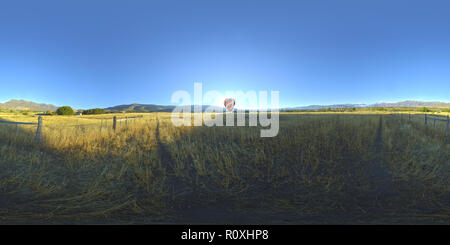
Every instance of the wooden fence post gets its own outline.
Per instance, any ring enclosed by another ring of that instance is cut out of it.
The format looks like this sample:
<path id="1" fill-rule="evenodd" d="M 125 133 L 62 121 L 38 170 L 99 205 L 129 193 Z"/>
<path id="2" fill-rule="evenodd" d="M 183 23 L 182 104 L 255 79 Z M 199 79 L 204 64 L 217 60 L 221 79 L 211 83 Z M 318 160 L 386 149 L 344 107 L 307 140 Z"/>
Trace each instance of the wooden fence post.
<path id="1" fill-rule="evenodd" d="M 42 126 L 43 122 L 42 124 L 43 121 L 42 116 L 39 116 L 38 119 L 38 124 L 36 134 L 36 140 L 37 144 L 40 144 L 41 142 L 42 127 L 43 125 Z"/>
<path id="2" fill-rule="evenodd" d="M 449 132 L 450 117 L 449 115 L 447 115 L 447 119 L 446 130 L 446 136 L 448 136 Z"/>
<path id="3" fill-rule="evenodd" d="M 18 132 L 19 132 L 18 128 L 18 124 L 16 124 L 16 138 L 18 136 Z"/>
<path id="4" fill-rule="evenodd" d="M 116 126 L 117 118 L 115 115 L 113 118 L 113 130 L 115 131 L 116 130 Z"/>
<path id="5" fill-rule="evenodd" d="M 424 125 L 426 129 L 427 126 L 427 114 L 425 114 L 425 122 Z"/>

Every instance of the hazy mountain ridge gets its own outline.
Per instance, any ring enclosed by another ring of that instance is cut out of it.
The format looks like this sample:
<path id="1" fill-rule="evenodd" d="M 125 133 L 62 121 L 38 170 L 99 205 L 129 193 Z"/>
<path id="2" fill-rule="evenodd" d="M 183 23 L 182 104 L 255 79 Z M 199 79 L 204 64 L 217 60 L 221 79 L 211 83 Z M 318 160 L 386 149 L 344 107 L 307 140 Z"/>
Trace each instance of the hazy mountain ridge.
<path id="1" fill-rule="evenodd" d="M 55 105 L 42 103 L 38 103 L 30 101 L 22 100 L 17 100 L 13 99 L 9 101 L 4 103 L 0 103 L 0 109 L 22 110 L 37 111 L 56 111 L 57 107 Z"/>
<path id="2" fill-rule="evenodd" d="M 441 102 L 439 101 L 427 102 L 411 100 L 396 102 L 380 102 L 372 104 L 344 104 L 322 105 L 314 105 L 284 108 L 279 109 L 281 110 L 315 110 L 333 108 L 357 108 L 380 107 L 433 107 L 450 108 L 450 102 Z M 24 110 L 37 111 L 56 111 L 58 107 L 52 104 L 38 103 L 30 101 L 13 99 L 7 102 L 0 103 L 0 109 Z M 135 104 L 125 104 L 104 108 L 105 110 L 112 111 L 121 111 L 144 112 L 171 112 L 177 106 L 169 105 L 143 104 L 133 103 Z M 202 105 L 202 111 L 204 111 L 211 106 L 209 105 Z M 221 107 L 213 107 L 217 110 L 221 110 L 225 111 L 225 108 Z M 186 105 L 191 107 L 191 111 L 194 111 L 194 105 Z"/>
<path id="3" fill-rule="evenodd" d="M 433 102 L 427 102 L 411 100 L 406 100 L 408 101 L 396 102 L 381 102 L 370 105 L 370 107 L 450 107 L 450 103 L 437 101 Z"/>
<path id="4" fill-rule="evenodd" d="M 316 110 L 320 109 L 337 108 L 357 108 L 366 107 L 366 105 L 364 104 L 336 104 L 332 105 L 312 105 L 300 107 L 287 108 L 283 108 L 283 109 L 288 110 Z"/>
<path id="5" fill-rule="evenodd" d="M 311 110 L 326 109 L 331 108 L 329 109 L 340 108 L 359 108 L 382 107 L 437 107 L 450 108 L 450 103 L 437 101 L 433 102 L 427 102 L 411 100 L 399 102 L 380 102 L 372 104 L 345 104 L 323 105 L 312 105 L 299 107 L 285 108 L 281 110 Z"/>
<path id="6" fill-rule="evenodd" d="M 110 107 L 104 109 L 106 110 L 113 111 L 156 111 L 158 112 L 171 111 L 176 107 L 174 106 L 169 106 L 150 104 L 139 104 L 135 103 L 133 104 L 127 104 L 114 106 Z"/>
<path id="7" fill-rule="evenodd" d="M 127 111 L 140 112 L 138 111 L 145 112 L 172 112 L 175 107 L 177 106 L 166 105 L 144 104 L 138 104 L 134 103 L 136 104 L 131 104 L 119 105 L 111 107 L 105 108 L 105 110 L 112 111 Z M 206 109 L 212 107 L 208 105 L 202 105 L 202 111 L 205 111 Z M 188 105 L 183 107 L 191 107 L 191 110 L 193 113 L 194 109 L 194 105 Z M 225 110 L 224 108 L 211 106 L 217 110 Z"/>

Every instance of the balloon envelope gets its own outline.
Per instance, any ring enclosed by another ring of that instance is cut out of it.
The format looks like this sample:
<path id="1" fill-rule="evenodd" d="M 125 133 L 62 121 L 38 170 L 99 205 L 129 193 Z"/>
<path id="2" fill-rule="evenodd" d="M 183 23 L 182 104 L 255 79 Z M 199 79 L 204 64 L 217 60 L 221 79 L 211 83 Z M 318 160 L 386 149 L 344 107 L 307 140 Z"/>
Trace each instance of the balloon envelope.
<path id="1" fill-rule="evenodd" d="M 235 100 L 232 98 L 226 98 L 224 101 L 224 105 L 226 109 L 230 112 L 232 111 L 235 105 Z"/>

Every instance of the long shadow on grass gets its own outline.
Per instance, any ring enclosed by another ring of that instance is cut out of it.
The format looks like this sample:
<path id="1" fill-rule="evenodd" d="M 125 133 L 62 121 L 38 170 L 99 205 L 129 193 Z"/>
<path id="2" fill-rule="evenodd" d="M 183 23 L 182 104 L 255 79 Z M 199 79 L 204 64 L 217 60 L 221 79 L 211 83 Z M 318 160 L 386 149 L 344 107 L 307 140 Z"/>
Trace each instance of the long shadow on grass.
<path id="1" fill-rule="evenodd" d="M 252 144 L 239 140 L 244 131 L 227 131 L 221 128 L 198 128 L 184 135 L 177 141 L 164 147 L 163 154 L 173 154 L 170 150 L 183 148 L 188 139 L 199 139 L 198 147 L 189 147 L 194 153 L 180 161 L 184 163 L 184 172 L 177 175 L 178 183 L 191 188 L 192 192 L 173 201 L 177 203 L 174 211 L 176 215 L 174 222 L 185 224 L 196 223 L 227 224 L 337 224 L 398 223 L 426 223 L 431 221 L 408 218 L 410 210 L 406 208 L 410 199 L 400 199 L 395 195 L 404 190 L 399 188 L 401 180 L 394 181 L 390 171 L 383 138 L 383 119 L 379 116 L 372 116 L 373 134 L 367 141 L 364 154 L 355 153 L 348 141 L 357 136 L 352 128 L 345 124 L 345 116 L 324 119 L 330 120 L 334 126 L 335 135 L 329 137 L 325 134 L 315 135 L 322 138 L 309 145 L 307 137 L 299 141 L 302 145 L 295 143 L 291 144 L 278 138 L 260 139 L 247 138 Z M 288 128 L 281 128 L 288 131 L 280 136 L 291 137 L 296 143 L 295 133 Z M 338 152 L 333 152 L 326 143 L 320 141 L 327 140 L 334 140 L 332 146 L 337 146 Z M 318 159 L 302 159 L 312 151 L 317 151 Z M 339 154 L 331 163 L 324 154 Z M 228 155 L 233 156 L 231 162 L 221 161 Z M 434 209 L 423 202 L 423 211 Z M 205 154 L 219 154 L 219 158 L 209 158 Z M 410 198 L 420 194 L 410 190 Z M 305 127 L 306 135 L 312 127 Z M 211 140 L 210 135 L 220 135 Z M 358 117 L 346 117 L 354 120 Z M 318 121 L 319 126 L 324 121 Z M 309 161 L 317 162 L 312 165 Z M 400 186 L 407 186 L 406 182 Z"/>
<path id="2" fill-rule="evenodd" d="M 36 152 L 36 159 L 46 159 L 47 162 L 37 161 L 35 165 L 12 158 L 1 158 L 0 175 L 0 216 L 11 218 L 5 223 L 82 223 L 86 224 L 107 223 L 133 224 L 138 223 L 201 224 L 307 224 L 430 223 L 431 220 L 406 219 L 408 200 L 419 194 L 409 189 L 409 199 L 399 199 L 395 194 L 402 190 L 397 187 L 400 180 L 394 181 L 388 167 L 383 136 L 384 120 L 376 116 L 366 122 L 371 124 L 369 136 L 360 153 L 351 148 L 353 138 L 359 137 L 345 119 L 357 120 L 357 117 L 308 116 L 312 120 L 303 121 L 302 116 L 283 115 L 280 119 L 282 125 L 279 136 L 274 138 L 259 138 L 259 128 L 249 127 L 243 129 L 219 127 L 196 127 L 171 143 L 165 143 L 161 138 L 159 120 L 156 125 L 155 138 L 158 147 L 154 153 L 161 163 L 161 169 L 150 174 L 135 172 L 149 169 L 147 159 L 136 160 L 133 164 L 134 168 L 113 158 L 86 169 L 72 169 L 70 165 L 56 168 L 61 158 L 71 158 L 70 153 L 53 152 L 45 147 L 40 148 L 33 143 L 24 144 L 10 136 L 0 139 L 1 146 L 9 145 L 13 149 L 18 149 L 15 154 L 32 150 Z M 40 181 L 56 189 L 65 184 L 61 191 L 48 194 L 42 193 Z M 168 208 L 168 214 L 155 219 L 155 212 Z M 164 195 L 158 197 L 158 192 L 151 191 L 152 186 L 160 186 Z M 20 133 L 33 141 L 33 132 L 24 131 Z M 111 191 L 99 192 L 98 185 L 106 185 Z M 108 173 L 122 173 L 120 178 L 110 178 Z M 138 181 L 147 176 L 147 182 Z M 325 132 L 313 133 L 320 128 Z M 326 131 L 326 127 L 333 127 L 331 131 Z M 177 152 L 188 152 L 180 156 Z M 294 127 L 298 120 L 299 127 Z M 428 207 L 424 205 L 425 213 Z"/>

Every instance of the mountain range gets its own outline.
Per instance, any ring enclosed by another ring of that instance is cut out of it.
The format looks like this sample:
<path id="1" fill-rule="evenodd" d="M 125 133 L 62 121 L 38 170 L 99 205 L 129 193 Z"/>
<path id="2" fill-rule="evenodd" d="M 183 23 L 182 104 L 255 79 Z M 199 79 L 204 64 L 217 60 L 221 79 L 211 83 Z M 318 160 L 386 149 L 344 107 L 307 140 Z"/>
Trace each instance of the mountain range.
<path id="1" fill-rule="evenodd" d="M 444 102 L 425 102 L 421 101 L 407 100 L 408 101 L 396 102 L 380 102 L 372 104 L 344 104 L 322 105 L 313 105 L 298 107 L 284 108 L 280 110 L 313 110 L 333 108 L 360 108 L 383 107 L 391 108 L 406 107 L 433 107 L 446 108 L 450 108 L 450 103 Z"/>
<path id="2" fill-rule="evenodd" d="M 333 108 L 354 108 L 377 107 L 431 107 L 450 108 L 450 103 L 437 101 L 433 102 L 427 102 L 411 100 L 398 102 L 380 102 L 372 104 L 344 104 L 322 105 L 314 105 L 286 108 L 282 108 L 279 110 L 313 110 Z M 55 111 L 58 107 L 54 105 L 23 100 L 16 100 L 14 99 L 4 103 L 0 103 L 0 109 L 24 110 L 37 111 Z M 176 106 L 171 105 L 141 104 L 133 103 L 135 104 L 126 104 L 103 108 L 108 111 L 121 111 L 144 112 L 171 112 Z M 211 106 L 203 105 L 201 110 L 204 111 Z M 224 107 L 216 107 L 217 110 L 224 110 Z M 194 111 L 194 106 L 190 105 L 192 111 Z"/>
<path id="3" fill-rule="evenodd" d="M 112 111 L 124 111 L 143 112 L 172 112 L 175 107 L 177 106 L 166 105 L 144 104 L 133 104 L 121 105 L 105 108 L 105 110 Z M 205 111 L 206 109 L 212 107 L 208 105 L 202 105 L 202 111 Z M 213 107 L 217 110 L 225 110 L 225 108 L 221 107 Z M 191 106 L 191 111 L 194 111 L 194 105 L 187 105 L 186 108 Z"/>
<path id="4" fill-rule="evenodd" d="M 4 103 L 0 103 L 0 109 L 24 110 L 35 111 L 56 111 L 57 107 L 51 104 L 39 103 L 23 100 L 16 100 L 14 99 Z"/>
<path id="5" fill-rule="evenodd" d="M 424 102 L 420 101 L 408 100 L 409 101 L 395 102 L 382 102 L 371 104 L 344 104 L 322 105 L 313 105 L 297 107 L 286 108 L 282 108 L 279 110 L 313 110 L 333 108 L 354 108 L 377 107 L 435 107 L 450 108 L 450 103 L 442 102 Z M 133 111 L 137 112 L 142 111 L 167 112 L 171 112 L 176 106 L 167 106 L 151 104 L 129 104 L 127 105 L 120 105 L 112 107 L 105 108 L 105 110 L 116 111 Z M 202 111 L 206 110 L 210 106 L 206 105 L 202 105 Z M 195 111 L 192 105 L 191 107 L 191 111 Z M 219 107 L 218 110 L 225 110 Z"/>
<path id="6" fill-rule="evenodd" d="M 444 108 L 450 107 L 450 103 L 436 101 L 434 102 L 425 102 L 419 101 L 410 100 L 406 101 L 393 103 L 384 102 L 376 103 L 369 106 L 372 107 L 446 107 Z"/>
<path id="7" fill-rule="evenodd" d="M 172 111 L 175 107 L 176 106 L 169 106 L 150 104 L 139 104 L 133 103 L 135 104 L 129 104 L 119 105 L 111 107 L 105 108 L 103 109 L 110 111 L 137 111 L 135 112 L 144 111 L 149 111 L 164 112 L 168 112 Z"/>

